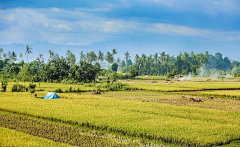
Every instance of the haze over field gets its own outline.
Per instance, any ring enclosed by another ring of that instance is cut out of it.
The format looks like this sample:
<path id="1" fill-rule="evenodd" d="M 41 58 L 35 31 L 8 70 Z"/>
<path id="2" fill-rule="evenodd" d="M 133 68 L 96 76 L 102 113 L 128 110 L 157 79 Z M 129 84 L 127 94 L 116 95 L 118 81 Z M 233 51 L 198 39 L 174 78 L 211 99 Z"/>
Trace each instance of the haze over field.
<path id="1" fill-rule="evenodd" d="M 81 50 L 85 53 L 92 51 L 97 52 L 100 50 L 105 53 L 116 47 L 118 53 L 116 57 L 123 58 L 126 51 L 129 51 L 133 58 L 137 54 L 152 54 L 164 51 L 169 54 L 177 56 L 181 52 L 188 52 L 203 53 L 208 50 L 211 55 L 219 52 L 233 60 L 239 61 L 240 47 L 240 0 L 197 0 L 193 1 L 189 0 L 128 0 L 100 0 L 96 1 L 88 0 L 72 0 L 71 2 L 62 0 L 42 1 L 34 0 L 14 1 L 2 0 L 0 3 L 0 48 L 4 48 L 4 52 L 15 51 L 19 56 L 19 53 L 25 53 L 26 45 L 30 45 L 33 49 L 33 54 L 29 57 L 29 61 L 33 61 L 42 53 L 46 61 L 49 56 L 48 51 L 51 50 L 58 53 L 61 56 L 65 56 L 67 50 L 71 50 L 76 56 L 78 61 Z M 24 55 L 22 59 L 27 60 L 27 56 Z"/>

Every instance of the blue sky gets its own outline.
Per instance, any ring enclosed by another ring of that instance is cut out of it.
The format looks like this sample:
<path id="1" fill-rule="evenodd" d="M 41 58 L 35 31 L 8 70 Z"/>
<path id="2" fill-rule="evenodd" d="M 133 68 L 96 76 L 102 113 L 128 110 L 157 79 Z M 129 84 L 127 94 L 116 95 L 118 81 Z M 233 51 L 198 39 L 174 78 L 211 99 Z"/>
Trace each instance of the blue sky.
<path id="1" fill-rule="evenodd" d="M 41 52 L 47 60 L 49 56 L 47 52 L 51 50 L 58 53 L 61 56 L 65 56 L 66 51 L 69 49 L 75 54 L 78 61 L 81 50 L 85 53 L 92 51 L 98 52 L 100 50 L 105 53 L 116 47 L 118 52 L 117 57 L 123 58 L 125 52 L 129 50 L 131 58 L 134 59 L 135 54 L 152 54 L 164 51 L 169 54 L 177 56 L 181 52 L 191 52 L 200 53 L 208 51 L 212 54 L 219 52 L 233 60 L 240 61 L 240 0 L 146 0 L 100 0 L 96 1 L 90 0 L 73 0 L 69 1 L 61 0 L 20 0 L 0 0 L 0 47 L 4 49 L 4 52 L 13 51 L 24 54 L 26 45 L 30 45 L 34 52 L 29 56 L 29 60 L 34 60 Z M 22 59 L 26 60 L 26 56 Z"/>

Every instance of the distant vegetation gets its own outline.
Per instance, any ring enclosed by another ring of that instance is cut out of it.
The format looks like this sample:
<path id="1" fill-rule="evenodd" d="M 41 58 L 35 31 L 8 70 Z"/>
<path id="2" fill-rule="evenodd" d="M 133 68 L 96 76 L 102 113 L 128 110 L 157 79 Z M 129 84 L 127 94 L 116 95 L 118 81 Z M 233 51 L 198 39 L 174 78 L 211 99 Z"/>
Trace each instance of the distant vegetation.
<path id="1" fill-rule="evenodd" d="M 42 54 L 39 55 L 36 60 L 25 63 L 22 59 L 23 55 L 21 52 L 18 57 L 14 51 L 5 53 L 1 47 L 0 52 L 0 79 L 9 79 L 12 81 L 25 81 L 40 82 L 63 83 L 78 83 L 85 82 L 83 83 L 94 82 L 100 76 L 110 77 L 112 79 L 125 79 L 134 78 L 139 75 L 160 75 L 167 76 L 167 78 L 173 78 L 177 75 L 195 75 L 202 77 L 212 77 L 221 78 L 222 76 L 231 77 L 240 77 L 240 61 L 232 61 L 227 57 L 223 58 L 222 54 L 218 52 L 214 55 L 209 54 L 208 52 L 195 54 L 194 52 L 188 53 L 187 52 L 181 53 L 176 57 L 170 55 L 163 52 L 150 55 L 142 54 L 140 57 L 137 53 L 135 57 L 131 57 L 129 52 L 124 53 L 125 59 L 116 58 L 116 60 L 114 55 L 118 54 L 115 48 L 110 52 L 107 52 L 105 56 L 101 50 L 98 54 L 92 51 L 88 53 L 84 54 L 82 50 L 80 53 L 80 59 L 77 63 L 76 56 L 68 49 L 65 57 L 58 57 L 60 56 L 49 49 L 49 57 L 47 62 L 45 62 Z M 30 46 L 26 46 L 26 50 L 25 55 L 28 55 L 34 52 Z M 103 65 L 103 61 L 109 62 L 106 69 L 101 68 Z"/>

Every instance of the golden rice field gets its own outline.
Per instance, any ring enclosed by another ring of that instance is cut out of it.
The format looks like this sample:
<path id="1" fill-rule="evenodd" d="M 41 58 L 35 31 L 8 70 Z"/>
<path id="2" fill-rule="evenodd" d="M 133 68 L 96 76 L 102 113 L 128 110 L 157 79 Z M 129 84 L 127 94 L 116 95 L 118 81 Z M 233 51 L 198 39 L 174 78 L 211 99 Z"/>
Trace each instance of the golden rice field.
<path id="1" fill-rule="evenodd" d="M 230 90 L 232 91 L 226 90 L 215 90 L 213 91 L 204 91 L 188 92 L 183 92 L 182 94 L 192 95 L 201 96 L 205 96 L 210 97 L 208 96 L 215 97 L 228 98 L 240 100 L 240 90 Z"/>
<path id="2" fill-rule="evenodd" d="M 133 91 L 125 92 L 119 91 L 115 91 L 113 92 L 109 92 L 102 94 L 102 96 L 107 97 L 119 99 L 130 100 L 134 100 L 138 101 L 155 103 L 168 104 L 180 106 L 196 107 L 200 108 L 217 109 L 222 110 L 239 112 L 240 114 L 240 101 L 235 99 L 227 99 L 214 97 L 213 99 L 208 98 L 210 97 L 198 96 L 193 96 L 190 94 L 194 94 L 197 92 L 184 92 L 179 95 L 172 94 L 166 93 L 161 93 L 153 91 Z M 198 98 L 202 100 L 203 102 L 198 103 L 188 100 L 191 98 L 197 99 Z M 204 93 L 204 91 L 203 91 L 199 93 Z"/>
<path id="3" fill-rule="evenodd" d="M 220 145 L 235 146 L 239 145 L 240 135 L 240 101 L 237 99 L 218 98 L 216 95 L 212 100 L 208 96 L 200 95 L 205 92 L 223 94 L 228 91 L 234 96 L 238 96 L 238 90 L 230 90 L 204 91 L 204 89 L 223 89 L 240 88 L 240 83 L 234 82 L 181 82 L 167 83 L 164 81 L 158 81 L 158 83 L 144 82 L 138 80 L 134 83 L 133 81 L 127 81 L 129 87 L 140 87 L 145 90 L 130 91 L 102 92 L 102 95 L 93 95 L 88 92 L 74 93 L 56 93 L 62 98 L 53 100 L 45 100 L 38 98 L 31 97 L 30 92 L 11 92 L 11 86 L 15 83 L 9 83 L 7 92 L 0 92 L 0 136 L 4 136 L 5 142 L 1 142 L 0 146 L 66 146 L 70 145 L 85 146 L 218 146 Z M 81 91 L 90 91 L 97 88 L 78 85 L 41 83 L 36 89 L 44 89 L 44 91 L 35 91 L 39 97 L 45 96 L 48 91 L 52 91 L 57 88 L 66 89 L 79 87 Z M 173 92 L 170 93 L 166 91 L 181 91 L 183 89 L 187 90 L 192 92 L 179 92 L 176 94 Z M 191 98 L 203 100 L 201 102 L 195 102 L 190 100 Z M 43 132 L 52 132 L 50 136 Z M 11 138 L 16 142 L 10 141 L 6 138 Z M 58 137 L 56 134 L 63 134 Z M 201 93 L 196 96 L 196 92 Z M 201 90 L 199 91 L 190 91 L 192 90 Z"/>
<path id="4" fill-rule="evenodd" d="M 37 87 L 36 88 L 37 91 L 41 89 L 41 90 L 48 91 L 53 91 L 57 88 L 61 88 L 63 91 L 68 90 L 71 86 L 74 90 L 75 89 L 79 88 L 81 91 L 90 91 L 94 89 L 94 87 L 86 87 L 83 85 L 68 84 L 56 83 L 40 83 L 40 87 L 39 88 L 39 83 L 33 83 L 36 84 Z M 16 83 L 12 82 L 9 82 L 8 84 L 7 91 L 10 92 L 11 92 L 11 87 L 14 86 L 12 85 Z M 26 87 L 28 86 L 30 82 L 16 82 L 18 83 L 26 86 Z"/>
<path id="5" fill-rule="evenodd" d="M 131 90 L 145 90 L 152 91 L 167 92 L 192 91 L 211 90 L 233 90 L 240 89 L 240 82 L 205 82 L 187 81 L 174 81 L 170 82 L 162 81 L 157 81 L 157 83 L 152 83 L 151 84 L 152 80 L 146 81 L 136 81 L 132 80 L 134 81 L 123 81 L 125 82 L 129 85 L 125 86 Z"/>
<path id="6" fill-rule="evenodd" d="M 58 147 L 71 147 L 71 145 L 52 141 L 44 138 L 34 136 L 11 129 L 0 127 L 0 146 L 20 146 L 28 146 L 41 147 L 45 146 Z"/>

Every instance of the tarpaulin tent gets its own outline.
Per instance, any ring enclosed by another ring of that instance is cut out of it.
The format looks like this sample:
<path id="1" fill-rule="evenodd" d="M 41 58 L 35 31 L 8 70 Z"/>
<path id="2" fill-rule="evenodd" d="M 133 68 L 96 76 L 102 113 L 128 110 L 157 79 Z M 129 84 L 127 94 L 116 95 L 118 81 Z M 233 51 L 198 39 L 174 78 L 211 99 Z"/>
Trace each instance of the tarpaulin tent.
<path id="1" fill-rule="evenodd" d="M 60 98 L 56 93 L 52 92 L 48 92 L 46 96 L 42 98 L 45 99 L 56 99 Z"/>

